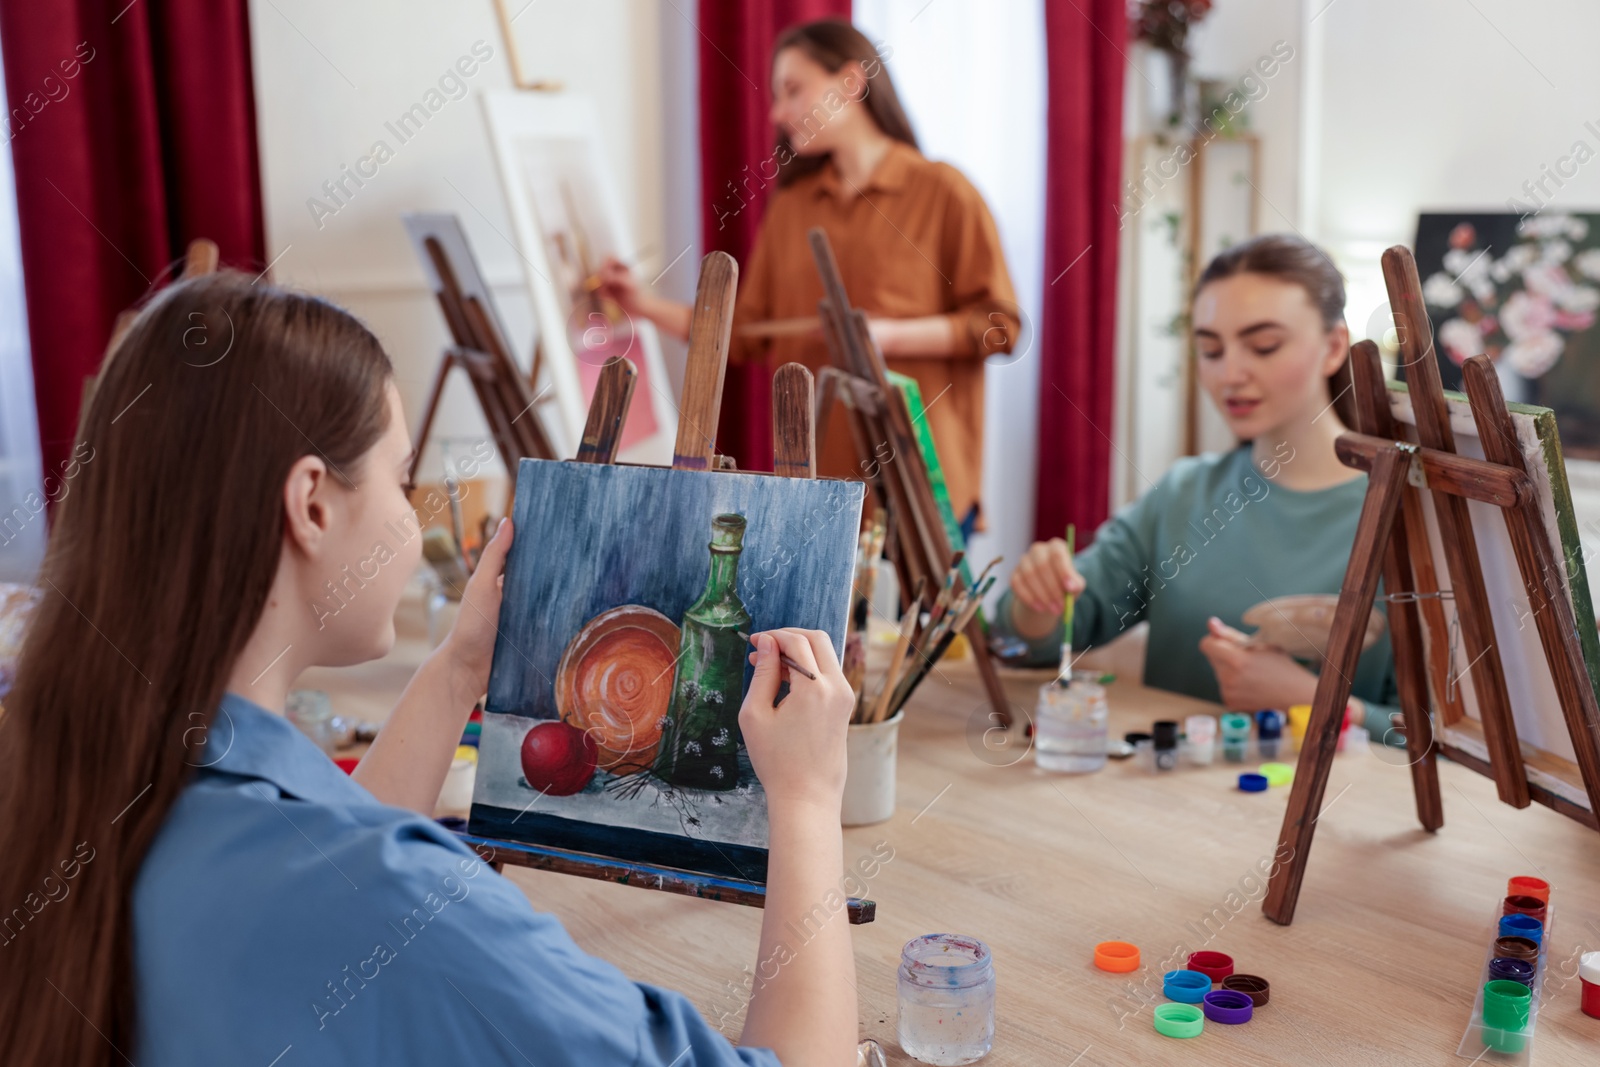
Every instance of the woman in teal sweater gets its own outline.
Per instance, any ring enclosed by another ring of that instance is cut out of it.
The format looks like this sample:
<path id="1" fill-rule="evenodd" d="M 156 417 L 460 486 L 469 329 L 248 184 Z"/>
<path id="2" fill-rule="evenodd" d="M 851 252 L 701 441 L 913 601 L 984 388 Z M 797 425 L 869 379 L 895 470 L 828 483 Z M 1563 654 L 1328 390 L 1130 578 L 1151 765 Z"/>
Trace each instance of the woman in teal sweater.
<path id="1" fill-rule="evenodd" d="M 1365 476 L 1338 461 L 1332 442 L 1349 427 L 1349 330 L 1344 321 L 1344 280 L 1324 252 L 1298 237 L 1269 234 L 1227 250 L 1211 262 L 1197 284 L 1191 313 L 1200 382 L 1242 444 L 1228 453 L 1186 458 L 1098 530 L 1092 546 L 1072 559 L 1062 539 L 1033 544 L 1019 562 L 996 614 L 1000 634 L 1024 640 L 1030 664 L 1059 662 L 1063 597 L 1077 594 L 1072 641 L 1077 650 L 1105 643 L 1141 621 L 1150 623 L 1144 682 L 1247 711 L 1312 703 L 1317 678 L 1309 667 L 1276 648 L 1247 645 L 1241 615 L 1254 604 L 1292 594 L 1338 594 L 1366 488 Z M 1397 743 L 1392 653 L 1386 636 L 1362 655 L 1353 683 L 1353 704 L 1374 740 Z"/>

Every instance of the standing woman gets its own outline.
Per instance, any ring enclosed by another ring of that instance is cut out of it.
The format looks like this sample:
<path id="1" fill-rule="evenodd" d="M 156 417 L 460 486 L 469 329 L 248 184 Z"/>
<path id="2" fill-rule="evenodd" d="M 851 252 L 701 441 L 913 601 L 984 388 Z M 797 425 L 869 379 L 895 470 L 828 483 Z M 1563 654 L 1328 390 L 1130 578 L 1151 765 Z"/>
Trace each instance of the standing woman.
<path id="1" fill-rule="evenodd" d="M 58 517 L 0 735 L 0 907 L 0 1030 L 0 1061 L 32 1065 L 333 1065 L 538 1064 L 542 1067 L 848 1064 L 856 1047 L 855 975 L 846 915 L 829 916 L 800 953 L 782 943 L 842 881 L 841 801 L 851 694 L 824 633 L 784 630 L 756 635 L 758 661 L 739 724 L 769 803 L 770 863 L 759 960 L 784 964 L 754 992 L 737 1050 L 679 994 L 635 983 L 577 947 L 557 922 L 428 817 L 475 699 L 486 690 L 511 524 L 502 521 L 466 587 L 457 625 L 415 674 L 352 778 L 283 717 L 286 698 L 302 669 L 375 660 L 393 646 L 395 608 L 421 554 L 406 488 L 412 448 L 389 361 L 371 332 L 328 303 L 223 272 L 173 284 L 139 315 L 104 371 L 82 423 L 81 439 L 94 447 Z M 197 328 L 230 333 L 226 359 L 195 361 L 186 342 Z M 780 649 L 817 677 L 791 676 L 791 695 L 776 708 Z M 323 599 L 338 583 L 341 607 L 329 614 Z"/>
<path id="2" fill-rule="evenodd" d="M 917 379 L 956 517 L 971 528 L 978 515 L 982 469 L 984 357 L 1013 349 L 1020 330 L 1015 298 L 992 217 L 976 188 L 953 166 L 924 159 L 882 60 L 867 37 L 844 20 L 824 20 L 791 27 L 774 43 L 771 120 L 779 132 L 772 159 L 778 186 L 768 201 L 754 249 L 741 268 L 732 357 L 776 366 L 793 361 L 819 371 L 830 363 L 825 343 L 815 326 L 798 335 L 768 325 L 815 318 L 823 292 L 806 234 L 818 225 L 828 233 L 850 301 L 869 313 L 871 330 L 891 369 Z M 691 308 L 643 290 L 627 268 L 612 259 L 601 270 L 608 292 L 627 311 L 680 338 L 687 338 Z M 831 476 L 859 476 L 859 460 L 842 425 L 829 430 L 818 473 Z"/>

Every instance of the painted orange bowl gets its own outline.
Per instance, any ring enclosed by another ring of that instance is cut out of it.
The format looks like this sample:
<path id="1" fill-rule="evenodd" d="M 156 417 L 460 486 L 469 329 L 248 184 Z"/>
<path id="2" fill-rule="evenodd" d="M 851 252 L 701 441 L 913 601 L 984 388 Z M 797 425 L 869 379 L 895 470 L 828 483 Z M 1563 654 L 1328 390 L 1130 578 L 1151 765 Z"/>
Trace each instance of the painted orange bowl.
<path id="1" fill-rule="evenodd" d="M 606 610 L 585 623 L 568 643 L 559 662 L 554 686 L 559 718 L 592 735 L 599 749 L 599 768 L 621 776 L 651 767 L 661 738 L 662 723 L 670 707 L 680 635 L 680 626 L 662 613 L 641 605 L 624 605 Z"/>

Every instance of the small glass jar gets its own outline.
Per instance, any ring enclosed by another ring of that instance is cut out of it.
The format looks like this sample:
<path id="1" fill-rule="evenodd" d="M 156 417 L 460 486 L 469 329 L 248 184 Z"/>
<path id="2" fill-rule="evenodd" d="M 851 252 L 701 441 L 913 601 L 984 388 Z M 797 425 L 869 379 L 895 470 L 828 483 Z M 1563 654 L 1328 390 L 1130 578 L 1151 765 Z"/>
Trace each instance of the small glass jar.
<path id="1" fill-rule="evenodd" d="M 333 715 L 329 694 L 318 690 L 301 689 L 289 691 L 284 715 L 320 748 L 331 756 L 336 752 L 340 741 L 339 730 L 343 724 Z"/>
<path id="2" fill-rule="evenodd" d="M 1175 769 L 1178 764 L 1180 729 L 1178 722 L 1169 720 L 1155 722 L 1152 729 L 1154 768 L 1158 771 L 1169 771 Z"/>
<path id="3" fill-rule="evenodd" d="M 941 1067 L 972 1063 L 987 1055 L 993 1046 L 996 984 L 991 954 L 985 944 L 975 938 L 950 934 L 930 934 L 910 940 L 904 947 L 898 975 L 898 1036 L 903 1052 L 920 1062 Z"/>
<path id="4" fill-rule="evenodd" d="M 1060 679 L 1040 687 L 1034 722 L 1033 748 L 1036 766 L 1044 770 L 1061 773 L 1087 773 L 1101 770 L 1107 762 L 1108 710 L 1103 687 L 1086 679 L 1075 678 L 1065 685 Z"/>

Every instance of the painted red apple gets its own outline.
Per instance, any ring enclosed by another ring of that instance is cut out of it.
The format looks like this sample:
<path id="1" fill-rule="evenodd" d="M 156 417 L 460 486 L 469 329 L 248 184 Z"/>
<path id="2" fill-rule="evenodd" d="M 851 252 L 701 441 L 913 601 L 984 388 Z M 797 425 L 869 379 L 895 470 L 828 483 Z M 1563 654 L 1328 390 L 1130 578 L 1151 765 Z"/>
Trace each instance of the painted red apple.
<path id="1" fill-rule="evenodd" d="M 595 740 L 589 734 L 563 721 L 551 721 L 538 724 L 528 731 L 521 746 L 521 763 L 526 780 L 533 789 L 552 796 L 569 796 L 581 791 L 594 776 L 598 761 L 598 750 Z"/>

